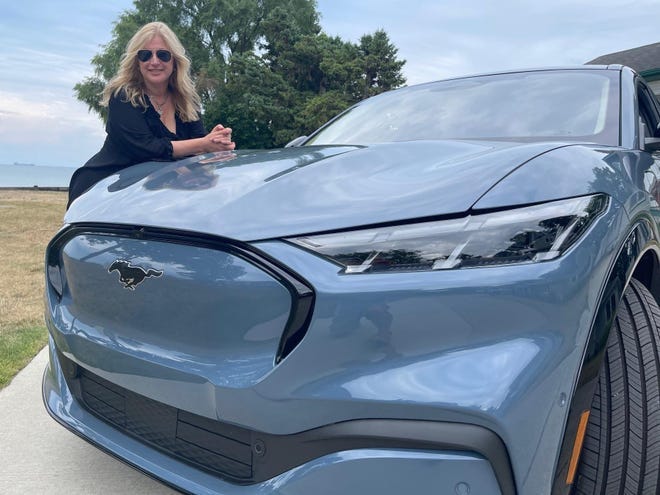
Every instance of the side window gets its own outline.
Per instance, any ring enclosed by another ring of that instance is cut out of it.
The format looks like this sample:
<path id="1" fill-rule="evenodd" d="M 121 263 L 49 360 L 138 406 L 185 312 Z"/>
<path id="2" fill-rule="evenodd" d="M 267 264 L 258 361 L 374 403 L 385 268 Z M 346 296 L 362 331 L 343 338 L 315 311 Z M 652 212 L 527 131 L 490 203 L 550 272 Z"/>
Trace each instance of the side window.
<path id="1" fill-rule="evenodd" d="M 639 114 L 641 121 L 644 125 L 644 131 L 645 137 L 659 137 L 659 130 L 658 125 L 660 122 L 658 111 L 658 103 L 654 95 L 653 95 L 645 84 L 639 82 L 637 87 L 639 110 Z"/>
<path id="2" fill-rule="evenodd" d="M 640 134 L 643 130 L 645 137 L 660 137 L 660 131 L 659 127 L 660 119 L 660 108 L 657 99 L 647 86 L 640 81 L 637 86 L 640 126 Z M 650 164 L 649 168 L 644 171 L 644 188 L 649 194 L 649 199 L 653 208 L 660 208 L 660 163 L 657 158 L 657 151 L 653 153 L 654 159 Z"/>

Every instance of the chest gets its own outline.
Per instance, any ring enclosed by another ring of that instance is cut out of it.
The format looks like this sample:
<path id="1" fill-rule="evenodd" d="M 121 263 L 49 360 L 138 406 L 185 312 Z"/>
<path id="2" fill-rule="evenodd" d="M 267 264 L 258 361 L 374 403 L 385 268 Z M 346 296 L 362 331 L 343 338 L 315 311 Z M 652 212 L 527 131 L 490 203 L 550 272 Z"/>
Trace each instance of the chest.
<path id="1" fill-rule="evenodd" d="M 168 112 L 160 115 L 160 121 L 165 128 L 171 133 L 175 135 L 177 134 L 177 124 L 174 112 Z"/>
<path id="2" fill-rule="evenodd" d="M 184 130 L 181 121 L 176 118 L 174 108 L 163 108 L 161 112 L 154 106 L 146 113 L 145 118 L 148 126 L 152 134 L 156 137 L 165 137 L 173 139 L 179 138 L 179 139 L 183 138 L 182 134 Z"/>

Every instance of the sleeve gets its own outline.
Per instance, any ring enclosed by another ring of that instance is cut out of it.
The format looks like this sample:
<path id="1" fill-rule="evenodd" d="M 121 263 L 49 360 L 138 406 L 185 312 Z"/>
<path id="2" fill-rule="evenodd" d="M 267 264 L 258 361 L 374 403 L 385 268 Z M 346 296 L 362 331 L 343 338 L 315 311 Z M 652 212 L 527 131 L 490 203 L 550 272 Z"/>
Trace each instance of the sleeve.
<path id="1" fill-rule="evenodd" d="M 152 160 L 171 160 L 173 151 L 171 140 L 166 137 L 157 136 L 149 125 L 145 111 L 141 108 L 134 107 L 130 102 L 122 101 L 123 94 L 111 98 L 109 103 L 108 116 L 106 131 L 108 135 L 121 150 L 123 154 L 137 162 Z"/>
<path id="2" fill-rule="evenodd" d="M 187 123 L 188 133 L 187 138 L 200 138 L 206 136 L 207 133 L 204 125 L 201 119 Z"/>

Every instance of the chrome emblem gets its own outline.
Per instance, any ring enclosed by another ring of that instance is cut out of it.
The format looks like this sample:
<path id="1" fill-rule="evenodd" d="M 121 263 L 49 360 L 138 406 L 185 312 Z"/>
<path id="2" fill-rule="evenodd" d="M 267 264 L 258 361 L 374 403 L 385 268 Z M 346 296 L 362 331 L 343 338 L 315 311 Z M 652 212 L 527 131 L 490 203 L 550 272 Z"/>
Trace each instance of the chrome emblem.
<path id="1" fill-rule="evenodd" d="M 131 290 L 135 290 L 135 287 L 143 282 L 145 278 L 154 277 L 160 277 L 163 273 L 163 271 L 151 269 L 146 270 L 139 266 L 134 266 L 129 263 L 131 262 L 121 259 L 117 259 L 112 263 L 108 269 L 108 274 L 116 270 L 119 274 L 119 280 L 123 285 L 124 288 Z"/>

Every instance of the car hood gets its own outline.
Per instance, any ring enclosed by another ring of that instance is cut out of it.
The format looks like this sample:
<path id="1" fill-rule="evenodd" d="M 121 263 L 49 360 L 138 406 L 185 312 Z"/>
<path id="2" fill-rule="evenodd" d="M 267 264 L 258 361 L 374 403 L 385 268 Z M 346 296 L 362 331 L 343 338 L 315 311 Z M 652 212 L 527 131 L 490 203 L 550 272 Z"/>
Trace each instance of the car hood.
<path id="1" fill-rule="evenodd" d="M 151 162 L 131 167 L 102 181 L 72 204 L 65 217 L 65 223 L 92 222 L 152 226 L 200 232 L 248 241 L 349 228 L 359 226 L 466 212 L 482 195 L 513 170 L 533 158 L 563 145 L 559 143 L 526 143 L 455 141 L 419 141 L 365 146 L 317 146 L 260 151 L 227 152 L 202 155 L 171 163 Z"/>

